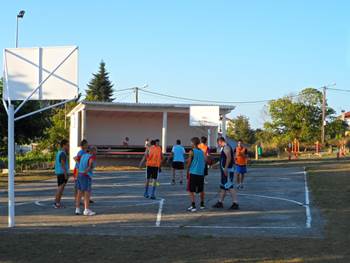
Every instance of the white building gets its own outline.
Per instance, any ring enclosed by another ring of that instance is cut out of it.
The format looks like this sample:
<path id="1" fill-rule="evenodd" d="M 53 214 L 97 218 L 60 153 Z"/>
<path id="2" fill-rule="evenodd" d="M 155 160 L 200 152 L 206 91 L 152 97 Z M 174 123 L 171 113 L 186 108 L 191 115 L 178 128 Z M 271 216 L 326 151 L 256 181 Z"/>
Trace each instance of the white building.
<path id="1" fill-rule="evenodd" d="M 350 112 L 342 112 L 341 117 L 340 115 L 340 119 L 346 122 L 349 127 L 350 127 Z"/>
<path id="2" fill-rule="evenodd" d="M 88 102 L 85 101 L 78 104 L 68 115 L 70 118 L 70 156 L 72 169 L 74 165 L 72 158 L 76 154 L 79 149 L 79 142 L 83 139 L 87 139 L 89 144 L 99 146 L 121 146 L 125 137 L 129 137 L 130 141 L 128 145 L 140 147 L 144 146 L 145 139 L 148 138 L 152 139 L 159 138 L 164 152 L 167 148 L 175 144 L 176 139 L 180 139 L 185 146 L 189 146 L 191 137 L 198 136 L 208 136 L 208 128 L 211 135 L 209 139 L 211 146 L 215 146 L 218 133 L 218 127 L 193 127 L 189 126 L 189 117 L 190 105 L 184 104 L 159 104 L 125 103 Z M 236 108 L 234 106 L 220 105 L 221 124 L 223 137 L 226 135 L 226 115 Z"/>

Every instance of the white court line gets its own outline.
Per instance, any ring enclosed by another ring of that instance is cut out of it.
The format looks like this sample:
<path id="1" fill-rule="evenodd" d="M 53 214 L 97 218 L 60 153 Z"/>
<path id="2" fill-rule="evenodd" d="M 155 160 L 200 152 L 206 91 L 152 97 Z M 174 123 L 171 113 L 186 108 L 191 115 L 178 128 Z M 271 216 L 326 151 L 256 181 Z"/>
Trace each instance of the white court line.
<path id="1" fill-rule="evenodd" d="M 165 201 L 166 200 L 162 198 L 159 203 L 159 207 L 157 215 L 156 223 L 156 227 L 159 227 L 161 222 L 162 212 L 163 206 Z"/>
<path id="2" fill-rule="evenodd" d="M 135 204 L 125 206 L 121 206 L 124 208 L 125 207 L 134 206 L 153 205 L 158 203 L 158 201 L 148 200 L 143 201 L 135 200 L 99 200 L 98 203 L 133 203 Z M 47 204 L 43 204 L 42 202 L 52 201 L 53 203 L 54 199 L 52 198 L 48 198 L 46 199 L 38 200 L 33 203 L 38 206 L 45 207 L 50 206 Z M 73 198 L 64 198 L 61 200 L 73 200 Z M 29 202 L 25 204 L 28 204 L 32 202 Z"/>
<path id="3" fill-rule="evenodd" d="M 164 225 L 160 226 L 148 225 L 120 225 L 121 228 L 192 228 L 213 229 L 297 229 L 302 227 L 292 226 L 219 226 L 215 225 L 211 226 L 193 225 L 189 225 L 185 226 L 181 225 Z"/>
<path id="4" fill-rule="evenodd" d="M 305 203 L 306 217 L 306 228 L 311 228 L 311 225 L 312 219 L 310 206 L 309 193 L 308 185 L 307 180 L 307 173 L 305 169 L 304 173 L 305 189 Z"/>
<path id="5" fill-rule="evenodd" d="M 21 203 L 15 203 L 15 206 L 20 206 L 28 204 L 29 203 L 23 202 L 19 202 Z M 8 206 L 6 205 L 0 205 L 0 208 L 8 208 Z"/>
<path id="6" fill-rule="evenodd" d="M 278 197 L 267 196 L 263 195 L 253 194 L 248 194 L 238 193 L 238 195 L 243 196 L 248 196 L 264 198 L 268 199 L 272 199 L 284 201 L 296 204 L 302 206 L 306 206 L 303 203 L 290 199 Z"/>

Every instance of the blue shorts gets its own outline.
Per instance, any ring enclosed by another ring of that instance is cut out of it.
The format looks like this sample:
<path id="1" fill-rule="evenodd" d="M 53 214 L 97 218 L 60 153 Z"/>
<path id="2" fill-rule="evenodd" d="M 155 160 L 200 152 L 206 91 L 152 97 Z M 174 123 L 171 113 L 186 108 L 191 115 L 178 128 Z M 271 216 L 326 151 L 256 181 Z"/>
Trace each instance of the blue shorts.
<path id="1" fill-rule="evenodd" d="M 236 165 L 235 173 L 236 172 L 238 174 L 245 174 L 247 173 L 247 169 L 246 165 Z"/>
<path id="2" fill-rule="evenodd" d="M 86 175 L 79 174 L 77 179 L 76 182 L 76 188 L 81 191 L 86 192 L 91 192 L 91 188 L 92 180 L 90 176 L 86 176 Z"/>
<path id="3" fill-rule="evenodd" d="M 230 170 L 229 168 L 229 175 L 227 176 L 225 176 L 224 171 L 225 170 L 221 169 L 221 178 L 220 189 L 225 190 L 233 189 L 234 187 L 234 173 L 231 168 Z"/>

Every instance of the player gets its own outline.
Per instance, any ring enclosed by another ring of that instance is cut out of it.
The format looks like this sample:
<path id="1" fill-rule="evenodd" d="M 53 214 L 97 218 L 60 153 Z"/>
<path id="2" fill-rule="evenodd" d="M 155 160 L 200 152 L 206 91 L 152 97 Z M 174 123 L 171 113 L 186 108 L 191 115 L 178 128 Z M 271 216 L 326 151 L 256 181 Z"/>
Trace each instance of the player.
<path id="1" fill-rule="evenodd" d="M 163 160 L 161 149 L 160 147 L 156 145 L 156 141 L 155 140 L 151 140 L 151 146 L 146 150 L 143 158 L 139 164 L 140 168 L 146 159 L 146 177 L 145 188 L 144 197 L 147 198 L 156 199 L 155 193 L 157 184 L 156 185 L 157 181 L 159 170 L 161 166 L 162 158 Z M 152 188 L 151 197 L 149 194 L 149 187 L 151 181 Z"/>
<path id="2" fill-rule="evenodd" d="M 74 190 L 74 201 L 76 198 L 77 194 L 77 190 L 76 183 L 78 175 L 79 167 L 79 163 L 82 155 L 86 153 L 87 153 L 88 147 L 88 141 L 84 139 L 80 142 L 80 149 L 75 157 L 73 157 L 73 158 L 75 162 L 75 166 L 73 172 L 73 178 L 75 187 Z"/>
<path id="3" fill-rule="evenodd" d="M 78 191 L 76 200 L 76 204 L 75 215 L 81 215 L 80 207 L 81 197 L 84 196 L 84 210 L 83 215 L 88 216 L 92 216 L 96 214 L 96 213 L 89 209 L 90 199 L 90 195 L 92 183 L 93 171 L 95 167 L 96 155 L 96 151 L 97 151 L 96 147 L 90 147 L 87 153 L 83 154 L 81 157 L 79 165 L 79 171 L 77 181 L 77 187 Z"/>
<path id="4" fill-rule="evenodd" d="M 242 190 L 244 187 L 244 177 L 247 172 L 247 165 L 248 155 L 248 151 L 243 145 L 242 140 L 238 140 L 237 145 L 237 146 L 234 151 L 236 167 L 235 171 L 236 173 L 236 175 L 237 189 Z"/>
<path id="5" fill-rule="evenodd" d="M 179 140 L 176 140 L 176 145 L 173 146 L 171 154 L 172 162 L 172 167 L 173 173 L 172 184 L 175 185 L 176 181 L 176 171 L 179 171 L 180 176 L 180 180 L 179 183 L 182 184 L 183 184 L 183 174 L 185 158 L 184 157 L 185 153 L 185 149 L 184 148 L 181 144 L 181 140 L 177 139 Z"/>
<path id="6" fill-rule="evenodd" d="M 150 145 L 150 141 L 149 138 L 146 138 L 145 141 L 144 146 L 146 150 Z"/>
<path id="7" fill-rule="evenodd" d="M 56 208 L 64 208 L 61 204 L 61 200 L 64 190 L 66 183 L 67 185 L 69 174 L 69 162 L 68 157 L 69 145 L 68 140 L 64 139 L 60 142 L 60 148 L 56 154 L 55 161 L 55 173 L 57 177 L 57 180 L 58 188 L 56 193 L 55 200 L 53 207 Z"/>
<path id="8" fill-rule="evenodd" d="M 230 192 L 233 202 L 230 209 L 236 210 L 240 208 L 237 201 L 237 193 L 234 187 L 234 158 L 233 151 L 230 145 L 228 145 L 223 137 L 219 137 L 217 141 L 219 146 L 221 149 L 220 162 L 219 160 L 221 174 L 220 195 L 220 200 L 212 208 L 223 208 L 223 204 L 226 193 Z"/>
<path id="9" fill-rule="evenodd" d="M 209 159 L 209 148 L 207 144 L 207 137 L 203 136 L 201 138 L 201 142 L 198 146 L 199 149 L 201 149 L 207 158 L 208 161 Z M 204 180 L 205 184 L 209 183 L 206 181 L 206 176 L 208 176 L 208 163 L 206 163 L 204 173 Z"/>
<path id="10" fill-rule="evenodd" d="M 156 185 L 157 187 L 161 185 L 160 184 L 159 180 L 162 170 L 161 165 L 159 168 L 158 175 L 158 179 L 156 181 Z M 162 151 L 162 147 L 160 145 L 160 141 L 159 139 L 155 139 L 156 146 L 160 149 L 161 153 Z"/>
<path id="11" fill-rule="evenodd" d="M 124 145 L 122 146 L 128 147 L 130 142 L 130 141 L 129 137 L 125 137 L 125 139 L 124 139 L 122 144 Z"/>
<path id="12" fill-rule="evenodd" d="M 187 169 L 188 185 L 188 189 L 190 196 L 191 201 L 191 205 L 188 209 L 191 213 L 196 211 L 195 197 L 195 193 L 200 194 L 200 210 L 205 209 L 204 199 L 205 195 L 204 190 L 204 173 L 206 162 L 206 157 L 201 149 L 197 148 L 201 140 L 197 136 L 191 139 L 192 150 L 189 154 L 189 157 L 187 163 Z"/>

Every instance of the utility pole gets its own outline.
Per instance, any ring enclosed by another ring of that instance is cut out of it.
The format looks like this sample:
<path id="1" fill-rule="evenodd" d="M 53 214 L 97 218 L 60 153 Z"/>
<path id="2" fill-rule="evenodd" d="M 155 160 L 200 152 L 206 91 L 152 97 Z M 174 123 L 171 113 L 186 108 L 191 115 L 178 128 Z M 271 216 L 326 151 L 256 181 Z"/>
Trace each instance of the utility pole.
<path id="1" fill-rule="evenodd" d="M 324 145 L 325 139 L 325 133 L 326 117 L 326 91 L 327 87 L 325 85 L 323 88 L 323 92 L 322 109 L 322 120 L 321 135 L 321 139 L 322 145 Z"/>
<path id="2" fill-rule="evenodd" d="M 139 88 L 137 87 L 134 88 L 135 92 L 135 103 L 139 103 Z"/>
<path id="3" fill-rule="evenodd" d="M 139 92 L 140 88 L 142 90 L 148 87 L 147 83 L 146 85 L 142 86 L 144 87 L 138 88 L 140 87 L 135 87 L 133 88 L 135 93 L 135 103 L 139 103 Z"/>

